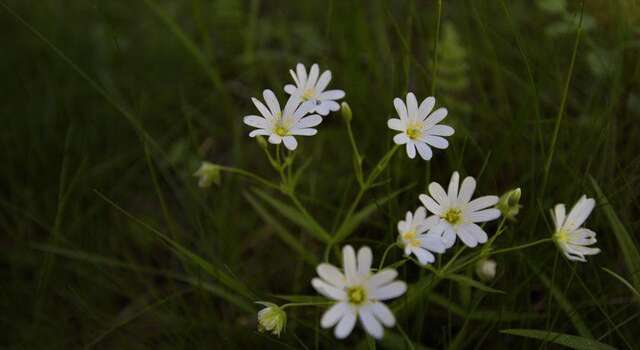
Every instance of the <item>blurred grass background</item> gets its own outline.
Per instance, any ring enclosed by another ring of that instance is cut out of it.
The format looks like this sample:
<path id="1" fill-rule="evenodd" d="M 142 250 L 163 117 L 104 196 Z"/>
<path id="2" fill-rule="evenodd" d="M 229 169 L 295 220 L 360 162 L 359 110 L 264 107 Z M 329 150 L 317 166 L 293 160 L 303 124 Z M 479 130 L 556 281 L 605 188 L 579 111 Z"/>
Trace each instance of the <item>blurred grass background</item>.
<path id="1" fill-rule="evenodd" d="M 249 99 L 268 87 L 284 100 L 282 88 L 290 79 L 287 71 L 297 63 L 317 63 L 334 74 L 330 87 L 344 89 L 354 114 L 353 127 L 368 170 L 390 146 L 392 134 L 385 122 L 394 112 L 391 99 L 413 90 L 421 99 L 432 94 L 450 111 L 446 123 L 457 128 L 449 149 L 436 153 L 431 163 L 396 156 L 387 174 L 388 184 L 366 195 L 367 203 L 409 184 L 415 185 L 384 205 L 361 226 L 348 242 L 371 245 L 377 258 L 395 238 L 395 222 L 418 205 L 417 197 L 430 181 L 446 182 L 453 170 L 479 177 L 478 193 L 491 194 L 522 186 L 524 207 L 518 219 L 499 240 L 501 248 L 545 238 L 551 231 L 547 209 L 558 201 L 571 206 L 583 192 L 595 197 L 599 204 L 587 225 L 597 232 L 602 253 L 585 264 L 567 264 L 550 244 L 498 257 L 498 276 L 493 286 L 507 294 L 468 293 L 454 283 L 442 284 L 399 321 L 409 338 L 427 348 L 537 348 L 557 345 L 498 333 L 505 328 L 529 328 L 589 336 L 619 348 L 639 347 L 640 308 L 631 290 L 600 268 L 610 269 L 633 283 L 640 280 L 637 252 L 640 201 L 640 5 L 635 1 L 587 1 L 579 27 L 582 4 L 576 1 L 443 1 L 440 15 L 438 1 L 331 1 L 235 0 L 39 1 L 2 0 L 0 5 L 2 98 L 1 111 L 0 219 L 2 250 L 0 257 L 0 346 L 10 348 L 249 348 L 331 348 L 367 346 L 358 330 L 345 342 L 336 342 L 329 331 L 317 330 L 322 308 L 291 310 L 287 333 L 279 339 L 256 332 L 254 299 L 282 302 L 271 294 L 314 294 L 309 282 L 316 272 L 277 238 L 282 228 L 296 235 L 310 254 L 320 260 L 324 247 L 261 201 L 245 178 L 224 174 L 221 186 L 201 191 L 192 175 L 201 160 L 245 168 L 269 178 L 277 178 L 242 123 L 242 116 L 256 113 Z M 301 199 L 327 230 L 334 231 L 358 186 L 353 178 L 347 134 L 338 113 L 326 118 L 315 137 L 301 139 L 300 158 L 313 160 L 300 185 Z M 193 260 L 177 253 L 153 232 L 112 205 L 109 200 L 249 288 L 246 296 L 235 292 Z M 429 273 L 405 265 L 400 272 L 410 283 Z M 392 329 L 382 347 L 403 348 Z M 609 201 L 597 195 L 588 176 L 592 176 Z M 400 259 L 399 249 L 389 258 Z"/>

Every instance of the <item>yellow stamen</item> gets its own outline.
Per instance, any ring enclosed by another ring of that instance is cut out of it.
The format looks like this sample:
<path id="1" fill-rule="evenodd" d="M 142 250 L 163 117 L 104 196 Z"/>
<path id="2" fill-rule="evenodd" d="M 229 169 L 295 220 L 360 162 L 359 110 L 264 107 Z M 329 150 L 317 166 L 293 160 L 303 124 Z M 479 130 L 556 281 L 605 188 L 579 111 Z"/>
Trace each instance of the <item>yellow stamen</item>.
<path id="1" fill-rule="evenodd" d="M 410 122 L 407 126 L 406 133 L 409 138 L 413 140 L 419 139 L 422 135 L 422 123 L 416 122 Z"/>
<path id="2" fill-rule="evenodd" d="M 304 91 L 301 97 L 301 98 L 303 101 L 307 101 L 311 99 L 315 96 L 315 91 L 312 89 L 308 89 Z"/>
<path id="3" fill-rule="evenodd" d="M 555 233 L 553 237 L 556 242 L 567 242 L 569 239 L 569 233 L 565 230 L 561 229 Z"/>
<path id="4" fill-rule="evenodd" d="M 420 240 L 416 238 L 417 236 L 416 232 L 412 230 L 411 231 L 407 231 L 403 233 L 402 234 L 402 239 L 404 240 L 405 244 L 414 247 L 418 247 L 422 244 Z"/>
<path id="5" fill-rule="evenodd" d="M 445 214 L 441 216 L 442 218 L 452 225 L 456 225 L 460 223 L 462 218 L 462 213 L 460 209 L 456 208 L 450 208 Z"/>
<path id="6" fill-rule="evenodd" d="M 348 299 L 351 304 L 359 305 L 366 301 L 366 293 L 365 289 L 361 286 L 353 286 L 355 287 L 350 287 L 347 291 Z"/>

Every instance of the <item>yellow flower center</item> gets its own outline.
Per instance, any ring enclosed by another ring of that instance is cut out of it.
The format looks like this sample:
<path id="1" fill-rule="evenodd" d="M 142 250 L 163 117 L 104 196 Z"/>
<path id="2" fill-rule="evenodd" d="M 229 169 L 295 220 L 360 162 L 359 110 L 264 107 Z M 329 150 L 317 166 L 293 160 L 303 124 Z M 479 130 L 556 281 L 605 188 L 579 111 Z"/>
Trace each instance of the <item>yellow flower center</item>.
<path id="1" fill-rule="evenodd" d="M 452 225 L 456 225 L 460 223 L 462 218 L 462 213 L 460 209 L 456 208 L 451 208 L 441 216 L 442 218 Z"/>
<path id="2" fill-rule="evenodd" d="M 567 231 L 562 229 L 555 233 L 553 237 L 556 242 L 561 242 L 563 243 L 568 241 L 569 239 L 569 235 Z"/>
<path id="3" fill-rule="evenodd" d="M 286 136 L 288 133 L 288 129 L 281 125 L 277 126 L 274 130 L 276 134 L 282 137 Z"/>
<path id="4" fill-rule="evenodd" d="M 348 288 L 347 293 L 348 299 L 351 304 L 358 305 L 363 303 L 366 299 L 366 293 L 365 289 L 361 286 L 356 286 Z"/>
<path id="5" fill-rule="evenodd" d="M 311 89 L 306 89 L 303 93 L 301 97 L 301 98 L 303 101 L 307 101 L 311 99 L 315 96 L 315 90 Z"/>
<path id="6" fill-rule="evenodd" d="M 422 134 L 422 123 L 416 122 L 410 122 L 407 127 L 406 132 L 407 135 L 410 139 L 415 140 L 419 138 Z"/>
<path id="7" fill-rule="evenodd" d="M 419 247 L 421 244 L 420 240 L 416 238 L 417 236 L 416 232 L 414 230 L 410 230 L 403 233 L 402 234 L 402 239 L 404 240 L 405 244 L 414 247 Z"/>

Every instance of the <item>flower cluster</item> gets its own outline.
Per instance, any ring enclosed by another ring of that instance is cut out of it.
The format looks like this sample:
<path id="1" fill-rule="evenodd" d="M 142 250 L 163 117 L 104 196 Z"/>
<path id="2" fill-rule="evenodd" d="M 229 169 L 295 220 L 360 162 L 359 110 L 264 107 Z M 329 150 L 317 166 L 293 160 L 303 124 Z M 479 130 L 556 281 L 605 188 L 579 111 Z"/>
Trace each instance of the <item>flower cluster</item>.
<path id="1" fill-rule="evenodd" d="M 277 147 L 277 156 L 273 157 L 264 138 L 271 144 L 282 145 L 292 153 L 298 148 L 297 136 L 313 136 L 326 116 L 341 109 L 353 149 L 355 173 L 361 190 L 343 222 L 344 226 L 366 190 L 374 186 L 376 178 L 386 166 L 397 148 L 403 146 L 409 159 L 414 159 L 417 153 L 424 160 L 433 159 L 434 150 L 446 150 L 450 144 L 447 138 L 456 132 L 452 127 L 441 123 L 449 114 L 445 107 L 436 107 L 435 97 L 428 97 L 419 102 L 414 93 L 409 92 L 404 100 L 396 97 L 393 102 L 397 116 L 388 119 L 387 126 L 398 133 L 393 136 L 394 148 L 385 155 L 365 179 L 362 167 L 362 159 L 350 126 L 353 116 L 347 102 L 337 103 L 346 96 L 343 90 L 327 90 L 332 78 L 331 72 L 327 70 L 321 73 L 318 64 L 313 64 L 309 70 L 302 64 L 297 64 L 290 72 L 294 84 L 284 85 L 284 92 L 289 95 L 283 109 L 274 91 L 267 89 L 263 91 L 263 101 L 252 99 L 260 115 L 246 115 L 243 123 L 254 128 L 248 135 L 257 138 L 274 168 L 280 172 L 282 183 L 277 185 L 247 171 L 224 167 L 205 162 L 195 175 L 200 178 L 199 185 L 205 187 L 220 181 L 220 171 L 232 171 L 280 190 L 289 196 L 304 220 L 311 220 L 314 227 L 320 227 L 296 197 L 291 182 L 290 170 L 285 176 L 285 169 L 291 166 L 292 155 L 281 162 L 281 149 Z M 497 261 L 489 257 L 499 253 L 491 249 L 494 240 L 503 232 L 502 228 L 506 220 L 514 222 L 522 207 L 520 203 L 522 192 L 520 188 L 507 191 L 500 197 L 493 195 L 474 196 L 478 182 L 473 176 L 467 176 L 462 181 L 459 172 L 453 171 L 446 189 L 439 182 L 431 182 L 427 187 L 427 193 L 419 194 L 417 198 L 421 205 L 413 211 L 407 211 L 405 217 L 397 223 L 398 237 L 388 248 L 402 247 L 405 258 L 391 265 L 398 266 L 410 260 L 425 268 L 433 269 L 432 264 L 459 240 L 468 249 L 483 245 L 479 254 L 468 262 L 475 262 L 476 275 L 486 283 L 496 277 Z M 383 338 L 385 327 L 393 327 L 396 322 L 394 314 L 384 301 L 402 296 L 409 288 L 405 282 L 396 279 L 399 272 L 383 264 L 389 250 L 385 251 L 378 269 L 373 269 L 373 250 L 365 246 L 356 251 L 351 245 L 344 245 L 341 252 L 342 268 L 326 262 L 319 264 L 316 269 L 318 277 L 311 279 L 311 286 L 331 304 L 319 321 L 322 328 L 332 328 L 336 338 L 343 339 L 350 335 L 358 321 L 367 333 L 377 339 Z M 564 204 L 556 205 L 551 214 L 556 228 L 551 237 L 538 242 L 554 241 L 568 260 L 586 261 L 585 256 L 598 254 L 601 250 L 590 246 L 596 243 L 596 233 L 582 226 L 596 205 L 594 199 L 582 196 L 567 215 Z M 265 302 L 258 302 L 266 307 L 258 313 L 258 330 L 279 335 L 285 329 L 287 317 L 284 309 L 291 306 L 322 305 L 315 303 L 292 303 L 281 306 Z M 322 232 L 327 237 L 326 260 L 334 245 L 344 239 Z M 490 240 L 487 230 L 488 223 L 503 217 Z M 539 242 L 501 251 L 525 248 Z"/>

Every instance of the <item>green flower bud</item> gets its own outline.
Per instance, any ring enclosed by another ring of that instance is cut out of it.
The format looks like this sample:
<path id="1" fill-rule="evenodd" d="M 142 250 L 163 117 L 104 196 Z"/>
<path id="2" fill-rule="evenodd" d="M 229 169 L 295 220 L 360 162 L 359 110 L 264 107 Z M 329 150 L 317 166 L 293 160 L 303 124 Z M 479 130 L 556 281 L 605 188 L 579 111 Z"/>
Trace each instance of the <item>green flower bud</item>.
<path id="1" fill-rule="evenodd" d="M 497 263 L 492 259 L 482 259 L 476 263 L 476 273 L 480 279 L 484 281 L 488 281 L 492 280 L 495 276 Z"/>
<path id="2" fill-rule="evenodd" d="M 268 146 L 266 139 L 262 136 L 258 135 L 256 138 L 258 144 L 262 149 L 266 149 Z"/>
<path id="3" fill-rule="evenodd" d="M 352 111 L 348 103 L 346 102 L 342 102 L 341 105 L 341 113 L 346 122 L 351 122 L 352 118 Z"/>
<path id="4" fill-rule="evenodd" d="M 503 194 L 500 198 L 496 208 L 500 210 L 502 215 L 508 220 L 515 221 L 515 217 L 519 212 L 520 208 L 523 206 L 519 204 L 521 196 L 521 188 L 517 188 Z"/>
<path id="5" fill-rule="evenodd" d="M 258 332 L 269 332 L 277 336 L 279 336 L 282 331 L 286 326 L 287 318 L 285 311 L 281 308 L 275 304 L 266 302 L 255 302 L 266 307 L 258 312 Z"/>
<path id="6" fill-rule="evenodd" d="M 217 165 L 209 162 L 203 161 L 200 167 L 194 174 L 194 176 L 199 178 L 198 186 L 202 188 L 206 188 L 210 187 L 213 182 L 217 185 L 220 185 L 221 179 L 221 174 L 220 167 Z"/>

